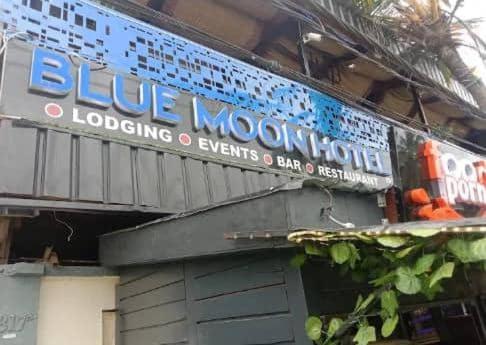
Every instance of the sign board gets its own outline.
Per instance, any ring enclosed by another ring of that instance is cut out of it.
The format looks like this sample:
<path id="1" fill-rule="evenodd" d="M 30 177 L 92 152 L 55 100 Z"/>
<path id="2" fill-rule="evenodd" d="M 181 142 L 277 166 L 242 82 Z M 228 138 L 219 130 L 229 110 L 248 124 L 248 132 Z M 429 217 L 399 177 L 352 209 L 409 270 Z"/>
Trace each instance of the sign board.
<path id="1" fill-rule="evenodd" d="M 379 190 L 392 186 L 390 154 L 385 151 L 325 136 L 312 130 L 218 101 L 211 100 L 150 81 L 144 80 L 50 50 L 32 46 L 21 41 L 11 41 L 7 50 L 0 103 L 2 114 L 22 117 L 35 122 L 85 134 L 102 136 L 108 140 L 119 140 L 131 145 L 143 145 L 151 148 L 241 167 L 323 179 L 340 187 L 362 190 Z"/>
<path id="2" fill-rule="evenodd" d="M 424 188 L 432 200 L 439 198 L 447 205 L 459 211 L 464 215 L 477 216 L 486 205 L 486 162 L 485 158 L 448 143 L 429 138 L 415 132 L 395 128 L 395 139 L 397 143 L 397 149 L 399 170 L 404 191 L 409 191 L 418 188 Z"/>
<path id="3" fill-rule="evenodd" d="M 461 203 L 482 206 L 486 206 L 486 160 L 481 157 L 471 154 L 447 144 L 432 140 L 427 140 L 419 146 L 418 153 L 424 180 L 430 184 L 434 194 L 443 197 L 450 205 L 461 204 Z"/>

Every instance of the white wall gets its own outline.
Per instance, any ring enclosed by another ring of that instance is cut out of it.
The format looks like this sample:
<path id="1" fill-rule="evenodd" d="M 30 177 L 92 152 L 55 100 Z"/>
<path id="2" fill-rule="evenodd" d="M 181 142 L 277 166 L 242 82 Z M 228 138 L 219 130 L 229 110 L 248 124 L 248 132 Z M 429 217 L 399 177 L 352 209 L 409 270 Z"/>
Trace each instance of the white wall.
<path id="1" fill-rule="evenodd" d="M 43 277 L 41 280 L 39 309 L 38 318 L 37 345 L 112 345 L 103 343 L 103 338 L 108 339 L 106 332 L 114 331 L 112 325 L 105 325 L 105 332 L 103 332 L 103 310 L 115 310 L 115 287 L 118 282 L 118 277 Z"/>

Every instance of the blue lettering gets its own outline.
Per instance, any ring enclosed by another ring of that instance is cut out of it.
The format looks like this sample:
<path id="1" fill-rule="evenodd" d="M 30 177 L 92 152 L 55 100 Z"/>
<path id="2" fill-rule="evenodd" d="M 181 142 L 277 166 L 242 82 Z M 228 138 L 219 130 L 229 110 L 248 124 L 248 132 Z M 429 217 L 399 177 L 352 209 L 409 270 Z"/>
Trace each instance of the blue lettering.
<path id="1" fill-rule="evenodd" d="M 390 173 L 384 170 L 384 169 L 380 152 L 378 151 L 373 150 L 369 149 L 364 149 L 363 152 L 364 170 L 367 172 L 375 173 L 381 175 L 390 175 Z"/>
<path id="2" fill-rule="evenodd" d="M 352 156 L 350 154 L 348 149 L 348 145 L 344 142 L 340 140 L 336 140 L 331 143 L 331 150 L 335 159 L 335 161 L 339 164 L 343 166 L 349 164 L 351 160 Z"/>
<path id="3" fill-rule="evenodd" d="M 112 103 L 112 99 L 109 97 L 89 90 L 90 82 L 90 76 L 91 72 L 90 69 L 90 65 L 86 63 L 82 63 L 79 67 L 78 72 L 78 77 L 77 98 L 78 100 L 86 103 L 91 104 L 104 108 L 110 107 Z"/>
<path id="4" fill-rule="evenodd" d="M 33 53 L 30 78 L 29 84 L 29 88 L 38 91 L 46 92 L 55 95 L 65 95 L 69 93 L 73 86 L 73 79 L 70 73 L 71 63 L 63 57 L 54 53 L 36 48 Z"/>
<path id="5" fill-rule="evenodd" d="M 357 170 L 357 169 L 361 169 L 363 165 L 362 162 L 361 153 L 362 155 L 362 149 L 357 145 L 351 144 L 350 147 L 353 158 L 353 168 Z"/>
<path id="6" fill-rule="evenodd" d="M 330 141 L 328 137 L 323 137 L 320 141 L 318 137 L 318 136 L 314 131 L 310 136 L 311 152 L 312 158 L 316 159 L 317 158 L 321 157 L 322 153 L 323 150 L 325 154 L 325 160 L 328 161 L 334 161 L 334 158 L 333 153 L 330 147 Z"/>
<path id="7" fill-rule="evenodd" d="M 258 134 L 262 144 L 271 149 L 281 147 L 284 143 L 284 139 L 282 134 L 281 125 L 279 121 L 275 119 L 269 117 L 265 117 L 260 120 L 258 127 Z"/>
<path id="8" fill-rule="evenodd" d="M 290 127 L 286 122 L 282 127 L 284 136 L 284 141 L 285 149 L 288 153 L 294 151 L 295 146 L 304 156 L 309 157 L 309 152 L 308 147 L 307 138 L 304 133 L 301 129 L 295 130 Z"/>
<path id="9" fill-rule="evenodd" d="M 152 114 L 152 119 L 156 121 L 160 121 L 165 122 L 171 124 L 178 124 L 181 120 L 181 115 L 168 112 L 170 110 L 175 106 L 175 101 L 179 95 L 179 92 L 170 88 L 154 84 L 152 87 L 153 109 Z"/>
<path id="10" fill-rule="evenodd" d="M 244 110 L 234 110 L 229 117 L 229 124 L 232 135 L 237 139 L 244 142 L 247 142 L 255 139 L 258 133 L 257 124 L 255 118 L 250 114 Z M 244 123 L 243 127 L 241 122 Z"/>
<path id="11" fill-rule="evenodd" d="M 150 109 L 151 101 L 151 95 L 150 84 L 144 81 L 139 85 L 139 103 L 135 104 L 129 101 L 125 98 L 124 91 L 124 80 L 122 76 L 117 74 L 113 78 L 114 100 L 114 104 L 121 110 L 129 114 L 137 115 L 138 116 L 142 115 Z"/>
<path id="12" fill-rule="evenodd" d="M 229 120 L 229 116 L 228 109 L 225 107 L 219 111 L 219 113 L 214 117 L 210 114 L 204 105 L 197 97 L 193 97 L 193 124 L 195 130 L 200 130 L 206 127 L 211 133 L 219 129 L 220 135 L 224 136 L 228 135 L 230 131 Z"/>

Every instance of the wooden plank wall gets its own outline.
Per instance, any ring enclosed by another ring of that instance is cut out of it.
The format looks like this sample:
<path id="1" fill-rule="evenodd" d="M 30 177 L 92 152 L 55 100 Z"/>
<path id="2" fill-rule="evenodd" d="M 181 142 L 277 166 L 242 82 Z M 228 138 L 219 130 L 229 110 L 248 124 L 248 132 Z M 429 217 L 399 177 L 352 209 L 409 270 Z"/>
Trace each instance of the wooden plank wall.
<path id="1" fill-rule="evenodd" d="M 268 255 L 259 253 L 257 254 L 205 259 L 184 263 L 132 268 L 122 271 L 118 294 L 120 318 L 119 329 L 119 343 L 123 345 L 181 344 L 202 345 L 253 345 L 280 344 L 284 345 L 309 344 L 304 333 L 304 322 L 307 314 L 300 271 L 288 267 L 289 255 Z"/>
<path id="2" fill-rule="evenodd" d="M 248 170 L 172 154 L 85 136 L 80 136 L 55 130 L 32 127 L 7 120 L 0 120 L 0 194 L 24 199 L 28 198 L 49 200 L 79 202 L 86 205 L 103 203 L 105 210 L 122 206 L 129 207 L 139 207 L 154 213 L 176 213 L 210 205 L 246 194 L 262 191 L 289 182 L 291 178 L 287 176 Z"/>
<path id="3" fill-rule="evenodd" d="M 148 267 L 129 269 L 122 274 L 120 284 L 117 291 L 118 306 L 120 318 L 119 327 L 120 334 L 119 339 L 123 345 L 135 344 L 139 345 L 146 344 L 184 344 L 188 342 L 185 282 L 183 264 L 169 264 L 162 266 Z"/>

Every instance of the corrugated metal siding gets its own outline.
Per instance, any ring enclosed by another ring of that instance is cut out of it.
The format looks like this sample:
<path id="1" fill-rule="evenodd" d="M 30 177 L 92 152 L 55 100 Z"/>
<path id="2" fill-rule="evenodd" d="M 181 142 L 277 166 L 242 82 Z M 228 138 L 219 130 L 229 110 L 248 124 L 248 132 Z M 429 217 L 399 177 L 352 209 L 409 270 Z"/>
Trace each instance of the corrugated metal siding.
<path id="1" fill-rule="evenodd" d="M 299 270 L 288 268 L 289 255 L 280 255 L 275 252 L 273 256 L 260 254 L 200 260 L 178 264 L 129 268 L 121 270 L 121 281 L 118 291 L 118 308 L 120 312 L 120 342 L 124 345 L 167 344 L 220 345 L 250 345 L 281 344 L 292 345 L 310 344 L 304 333 L 304 322 L 307 315 L 302 283 Z"/>
<path id="2" fill-rule="evenodd" d="M 0 120 L 0 193 L 14 197 L 79 202 L 86 204 L 101 203 L 110 206 L 122 205 L 136 207 L 153 212 L 172 213 L 205 206 L 249 193 L 260 191 L 289 181 L 291 177 L 247 170 L 146 149 L 91 137 L 81 136 L 49 129 L 21 126 L 9 120 Z"/>

